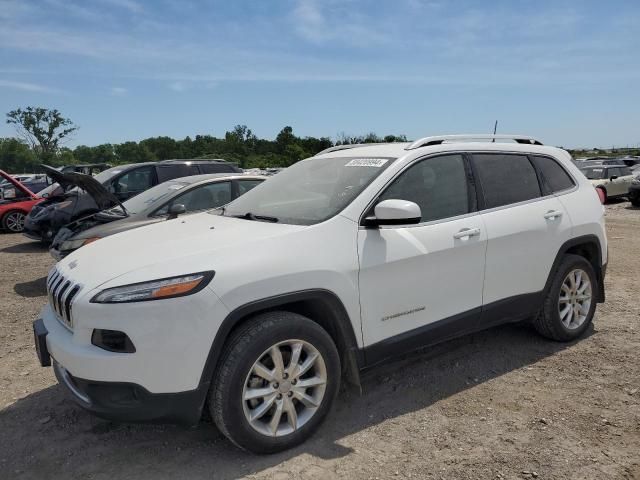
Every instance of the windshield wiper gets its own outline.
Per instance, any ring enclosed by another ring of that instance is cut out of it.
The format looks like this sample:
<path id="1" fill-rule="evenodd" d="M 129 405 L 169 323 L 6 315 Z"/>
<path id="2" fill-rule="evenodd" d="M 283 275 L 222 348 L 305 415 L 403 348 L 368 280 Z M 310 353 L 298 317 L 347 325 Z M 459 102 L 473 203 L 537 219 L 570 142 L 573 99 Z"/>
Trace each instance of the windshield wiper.
<path id="1" fill-rule="evenodd" d="M 243 215 L 232 215 L 232 217 L 236 218 L 240 218 L 250 220 L 259 221 L 263 221 L 275 223 L 279 221 L 280 220 L 276 217 L 266 216 L 260 215 L 256 215 L 250 212 L 248 212 Z"/>

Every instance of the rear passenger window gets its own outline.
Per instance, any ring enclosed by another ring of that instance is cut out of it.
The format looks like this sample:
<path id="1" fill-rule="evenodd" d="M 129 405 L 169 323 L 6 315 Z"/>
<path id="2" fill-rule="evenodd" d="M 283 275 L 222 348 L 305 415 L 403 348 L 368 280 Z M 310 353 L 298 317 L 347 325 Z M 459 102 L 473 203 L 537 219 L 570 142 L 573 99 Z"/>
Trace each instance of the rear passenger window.
<path id="1" fill-rule="evenodd" d="M 474 154 L 473 158 L 476 170 L 481 184 L 485 202 L 485 208 L 493 208 L 520 202 L 537 198 L 541 196 L 541 191 L 535 169 L 527 157 L 522 155 L 502 154 Z"/>
<path id="2" fill-rule="evenodd" d="M 182 164 L 174 164 L 164 165 L 160 164 L 157 169 L 158 177 L 158 183 L 162 183 L 168 180 L 184 177 L 192 175 L 196 175 L 200 172 L 192 165 Z"/>
<path id="3" fill-rule="evenodd" d="M 534 156 L 532 158 L 533 162 L 541 174 L 545 194 L 549 194 L 572 188 L 575 184 L 567 172 L 554 160 L 548 157 Z"/>
<path id="4" fill-rule="evenodd" d="M 464 164 L 464 158 L 460 155 L 447 155 L 423 160 L 409 168 L 398 177 L 379 198 L 379 201 L 390 199 L 398 199 L 412 201 L 420 207 L 422 216 L 421 222 L 427 222 L 470 213 L 467 176 Z"/>
<path id="5" fill-rule="evenodd" d="M 200 170 L 203 174 L 226 173 L 231 173 L 239 171 L 232 164 L 218 163 L 204 163 L 199 165 Z"/>

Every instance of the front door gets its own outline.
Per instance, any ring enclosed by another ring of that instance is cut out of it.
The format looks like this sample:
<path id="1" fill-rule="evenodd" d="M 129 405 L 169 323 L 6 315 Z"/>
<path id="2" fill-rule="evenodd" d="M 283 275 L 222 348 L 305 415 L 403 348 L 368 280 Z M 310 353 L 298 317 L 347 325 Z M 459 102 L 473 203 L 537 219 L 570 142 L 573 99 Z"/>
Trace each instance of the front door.
<path id="1" fill-rule="evenodd" d="M 406 226 L 388 226 L 377 228 L 360 227 L 358 234 L 358 250 L 360 266 L 359 281 L 363 336 L 368 362 L 373 362 L 399 351 L 442 339 L 452 333 L 474 328 L 481 307 L 486 243 L 486 233 L 480 215 L 476 213 L 475 192 L 471 183 L 467 161 L 463 155 L 451 154 L 422 159 L 405 170 L 384 190 L 375 203 L 388 199 L 411 200 L 420 206 L 422 214 L 421 224 Z"/>

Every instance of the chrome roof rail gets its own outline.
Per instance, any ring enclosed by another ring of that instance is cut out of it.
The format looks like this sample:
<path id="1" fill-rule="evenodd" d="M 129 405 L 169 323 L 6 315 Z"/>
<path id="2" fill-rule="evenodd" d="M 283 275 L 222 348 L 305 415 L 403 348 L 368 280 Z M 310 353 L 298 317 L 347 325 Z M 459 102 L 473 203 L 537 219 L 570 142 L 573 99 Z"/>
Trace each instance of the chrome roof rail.
<path id="1" fill-rule="evenodd" d="M 480 140 L 484 142 L 493 142 L 501 140 L 510 140 L 520 144 L 543 145 L 543 143 L 533 137 L 525 135 L 510 135 L 502 134 L 498 135 L 486 134 L 464 134 L 460 135 L 449 135 L 433 136 L 421 138 L 415 141 L 405 148 L 406 150 L 410 150 L 426 146 L 438 145 L 449 142 L 475 141 Z"/>
<path id="2" fill-rule="evenodd" d="M 336 151 L 346 150 L 349 149 L 363 147 L 379 145 L 388 145 L 393 143 L 385 142 L 380 142 L 378 143 L 369 143 L 351 144 L 339 145 L 327 148 L 315 154 L 316 156 Z"/>

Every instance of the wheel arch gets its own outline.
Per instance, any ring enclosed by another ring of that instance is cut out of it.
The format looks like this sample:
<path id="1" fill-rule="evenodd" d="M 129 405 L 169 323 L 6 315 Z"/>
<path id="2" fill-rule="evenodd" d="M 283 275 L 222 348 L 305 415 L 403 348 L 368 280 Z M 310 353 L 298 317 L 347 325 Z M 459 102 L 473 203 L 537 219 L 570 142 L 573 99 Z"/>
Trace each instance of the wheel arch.
<path id="1" fill-rule="evenodd" d="M 294 312 L 307 317 L 321 326 L 327 331 L 335 343 L 341 358 L 343 378 L 348 382 L 360 388 L 360 379 L 359 374 L 360 368 L 363 364 L 363 357 L 357 343 L 355 333 L 346 309 L 340 299 L 333 292 L 322 289 L 311 289 L 284 294 L 257 300 L 241 306 L 229 313 L 218 330 L 210 348 L 200 381 L 200 389 L 204 386 L 208 388 L 218 364 L 224 345 L 234 330 L 251 318 L 261 313 L 278 310 Z"/>
<path id="2" fill-rule="evenodd" d="M 600 240 L 596 235 L 585 235 L 568 240 L 562 245 L 557 254 L 553 264 L 544 290 L 545 294 L 548 292 L 553 280 L 553 276 L 561 262 L 564 255 L 569 254 L 579 255 L 587 260 L 595 270 L 598 283 L 597 303 L 601 303 L 605 301 L 604 277 L 605 273 L 605 266 L 602 265 L 602 252 Z"/>

